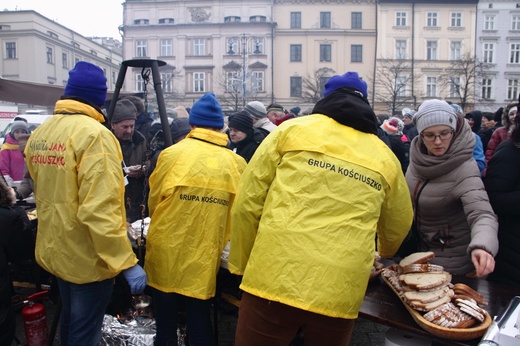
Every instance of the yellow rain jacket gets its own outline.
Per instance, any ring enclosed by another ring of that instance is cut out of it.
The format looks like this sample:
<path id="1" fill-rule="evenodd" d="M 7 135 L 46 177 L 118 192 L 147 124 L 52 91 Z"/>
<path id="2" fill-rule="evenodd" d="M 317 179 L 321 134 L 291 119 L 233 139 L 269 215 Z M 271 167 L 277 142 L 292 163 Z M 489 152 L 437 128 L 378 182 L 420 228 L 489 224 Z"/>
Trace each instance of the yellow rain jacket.
<path id="1" fill-rule="evenodd" d="M 238 195 L 232 210 L 232 224 L 229 268 L 232 273 L 243 274 L 241 289 L 256 296 L 327 316 L 350 319 L 356 318 L 364 296 L 374 258 L 376 230 L 378 237 L 378 249 L 383 258 L 394 255 L 410 228 L 412 219 L 412 208 L 408 188 L 399 162 L 389 148 L 376 136 L 347 127 L 324 115 L 317 114 L 285 121 L 262 142 L 243 174 Z"/>
<path id="2" fill-rule="evenodd" d="M 54 275 L 68 282 L 79 284 L 101 281 L 114 277 L 123 270 L 131 267 L 138 262 L 130 244 L 127 234 L 124 200 L 124 182 L 121 168 L 122 156 L 119 144 L 115 136 L 99 122 L 104 122 L 103 115 L 89 105 L 74 100 L 66 99 L 56 102 L 55 115 L 38 127 L 30 137 L 25 150 L 26 160 L 30 174 L 34 181 L 36 204 L 38 212 L 38 228 L 35 254 L 38 264 Z"/>
<path id="3" fill-rule="evenodd" d="M 187 138 L 163 151 L 159 157 L 157 165 L 150 178 L 150 193 L 148 202 L 151 219 L 147 240 L 145 267 L 149 285 L 163 292 L 176 293 L 199 299 L 209 299 L 215 295 L 216 277 L 220 262 L 220 256 L 229 238 L 230 227 L 229 222 L 230 210 L 237 192 L 240 176 L 246 165 L 245 160 L 225 147 L 228 140 L 225 134 L 202 128 L 196 128 L 188 134 Z"/>

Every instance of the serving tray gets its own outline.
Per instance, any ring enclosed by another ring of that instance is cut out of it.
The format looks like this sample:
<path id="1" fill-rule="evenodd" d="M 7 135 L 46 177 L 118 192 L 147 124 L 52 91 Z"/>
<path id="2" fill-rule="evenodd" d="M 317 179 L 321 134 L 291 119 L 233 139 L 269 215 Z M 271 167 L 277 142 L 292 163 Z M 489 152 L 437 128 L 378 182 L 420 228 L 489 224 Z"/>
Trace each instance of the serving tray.
<path id="1" fill-rule="evenodd" d="M 485 311 L 485 321 L 473 327 L 467 328 L 448 328 L 437 325 L 425 319 L 422 314 L 411 307 L 404 301 L 397 291 L 384 275 L 381 275 L 384 281 L 399 298 L 419 326 L 428 332 L 436 336 L 447 339 L 456 340 L 469 340 L 482 337 L 492 323 L 492 319 L 489 314 Z"/>

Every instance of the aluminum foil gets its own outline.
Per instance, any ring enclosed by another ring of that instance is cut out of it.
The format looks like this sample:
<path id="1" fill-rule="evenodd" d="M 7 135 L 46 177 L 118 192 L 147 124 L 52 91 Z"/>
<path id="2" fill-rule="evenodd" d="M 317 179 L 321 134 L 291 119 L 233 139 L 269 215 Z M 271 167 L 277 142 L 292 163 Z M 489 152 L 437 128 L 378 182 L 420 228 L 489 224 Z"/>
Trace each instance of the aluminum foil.
<path id="1" fill-rule="evenodd" d="M 105 315 L 103 320 L 101 345 L 120 346 L 153 346 L 156 332 L 155 319 L 151 318 L 137 316 L 136 318 L 122 322 L 120 322 L 118 318 L 110 315 Z"/>
<path id="2" fill-rule="evenodd" d="M 140 238 L 141 234 L 141 225 L 143 220 L 140 219 L 132 223 L 130 228 L 128 228 L 128 234 L 130 238 L 134 241 L 135 241 Z M 143 234 L 144 238 L 146 238 L 151 219 L 149 218 L 151 217 L 146 217 L 144 220 L 144 225 Z"/>

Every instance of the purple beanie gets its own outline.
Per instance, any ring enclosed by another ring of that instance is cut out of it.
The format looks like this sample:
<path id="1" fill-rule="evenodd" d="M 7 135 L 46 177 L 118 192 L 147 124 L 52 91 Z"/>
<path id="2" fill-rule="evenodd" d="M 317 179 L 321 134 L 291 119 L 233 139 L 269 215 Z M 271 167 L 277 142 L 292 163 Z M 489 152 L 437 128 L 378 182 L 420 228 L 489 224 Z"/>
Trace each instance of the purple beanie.
<path id="1" fill-rule="evenodd" d="M 367 98 L 367 86 L 366 82 L 359 78 L 358 74 L 355 72 L 348 72 L 341 76 L 337 75 L 330 78 L 325 84 L 325 88 L 323 93 L 324 97 L 341 87 L 349 87 L 361 92 L 364 97 Z"/>
<path id="2" fill-rule="evenodd" d="M 103 106 L 105 102 L 107 91 L 107 80 L 101 68 L 91 63 L 83 61 L 79 61 L 72 70 L 69 71 L 69 78 L 64 93 L 65 96 L 70 96 L 79 97 L 88 101 L 97 106 Z"/>

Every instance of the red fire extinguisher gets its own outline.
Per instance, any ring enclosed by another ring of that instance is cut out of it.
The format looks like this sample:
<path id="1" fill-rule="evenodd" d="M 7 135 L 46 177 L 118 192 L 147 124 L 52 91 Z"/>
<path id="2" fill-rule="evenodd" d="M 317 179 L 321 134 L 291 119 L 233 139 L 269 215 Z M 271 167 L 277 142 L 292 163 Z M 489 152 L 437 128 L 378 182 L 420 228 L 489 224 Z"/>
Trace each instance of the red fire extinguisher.
<path id="1" fill-rule="evenodd" d="M 44 298 L 48 291 L 41 291 L 30 296 L 24 303 L 28 304 L 21 310 L 26 339 L 27 346 L 46 346 L 48 341 L 48 332 L 45 305 L 35 302 Z"/>

